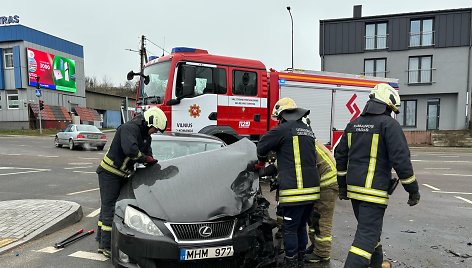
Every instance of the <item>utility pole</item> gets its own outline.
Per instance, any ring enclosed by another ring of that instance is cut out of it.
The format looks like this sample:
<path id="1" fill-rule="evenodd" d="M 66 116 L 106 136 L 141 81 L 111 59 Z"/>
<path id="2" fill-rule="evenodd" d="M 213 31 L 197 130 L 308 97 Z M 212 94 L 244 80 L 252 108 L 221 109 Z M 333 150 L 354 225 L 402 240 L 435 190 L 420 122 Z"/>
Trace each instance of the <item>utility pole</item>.
<path id="1" fill-rule="evenodd" d="M 40 134 L 42 134 L 42 117 L 41 112 L 44 106 L 43 101 L 42 99 L 41 101 L 41 96 L 40 85 L 39 80 L 40 82 L 40 77 L 38 76 L 36 76 L 36 87 L 37 89 L 36 96 L 38 96 L 39 102 L 38 100 L 39 107 L 38 105 L 39 110 L 38 115 L 39 113 L 39 122 Z"/>
<path id="2" fill-rule="evenodd" d="M 291 31 L 292 47 L 291 51 L 292 57 L 292 72 L 294 68 L 294 46 L 293 29 L 293 18 L 291 12 L 291 8 L 292 7 L 288 6 L 286 7 L 290 15 L 291 21 Z"/>

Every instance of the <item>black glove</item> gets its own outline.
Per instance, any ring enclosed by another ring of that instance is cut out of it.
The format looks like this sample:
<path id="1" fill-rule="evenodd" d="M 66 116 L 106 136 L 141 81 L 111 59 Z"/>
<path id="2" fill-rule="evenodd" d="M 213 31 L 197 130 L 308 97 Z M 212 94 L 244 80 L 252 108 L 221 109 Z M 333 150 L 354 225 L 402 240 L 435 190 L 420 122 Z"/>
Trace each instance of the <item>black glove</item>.
<path id="1" fill-rule="evenodd" d="M 276 166 L 272 164 L 271 164 L 264 168 L 259 170 L 259 177 L 271 176 L 275 176 L 277 173 L 278 172 Z"/>
<path id="2" fill-rule="evenodd" d="M 151 166 L 157 163 L 159 161 L 155 159 L 152 156 L 148 155 L 144 158 L 144 165 L 147 166 Z"/>
<path id="3" fill-rule="evenodd" d="M 270 179 L 269 183 L 270 185 L 270 192 L 275 191 L 273 190 L 278 190 L 279 188 L 279 184 L 277 179 Z"/>
<path id="4" fill-rule="evenodd" d="M 339 193 L 338 195 L 340 200 L 349 200 L 349 198 L 347 196 L 347 187 L 339 187 Z"/>
<path id="5" fill-rule="evenodd" d="M 420 200 L 420 193 L 418 192 L 414 193 L 410 193 L 409 195 L 409 198 L 407 204 L 411 206 L 414 206 L 418 204 Z"/>

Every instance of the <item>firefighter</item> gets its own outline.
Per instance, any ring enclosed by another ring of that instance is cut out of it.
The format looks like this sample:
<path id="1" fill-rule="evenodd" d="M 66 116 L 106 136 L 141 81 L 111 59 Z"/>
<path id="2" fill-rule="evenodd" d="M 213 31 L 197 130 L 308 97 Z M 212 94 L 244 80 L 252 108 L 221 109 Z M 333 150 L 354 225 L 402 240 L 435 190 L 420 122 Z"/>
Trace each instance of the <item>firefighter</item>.
<path id="1" fill-rule="evenodd" d="M 337 165 L 337 177 L 339 188 L 339 198 L 343 200 L 351 200 L 354 213 L 358 223 L 356 234 L 345 263 L 345 268 L 381 267 L 383 262 L 382 247 L 380 243 L 384 215 L 389 197 L 396 185 L 392 179 L 391 171 L 393 166 L 404 188 L 409 194 L 408 205 L 413 206 L 419 203 L 420 197 L 418 184 L 412 167 L 408 145 L 402 129 L 397 121 L 391 117 L 392 112 L 399 113 L 400 98 L 398 92 L 388 84 L 378 84 L 373 89 L 362 113 L 358 118 L 347 124 L 343 135 L 335 151 L 335 157 Z M 385 260 L 385 267 L 390 267 Z"/>
<path id="2" fill-rule="evenodd" d="M 134 163 L 143 163 L 146 167 L 158 163 L 152 156 L 151 143 L 151 135 L 159 131 L 164 132 L 167 126 L 167 119 L 163 111 L 156 107 L 152 107 L 118 128 L 110 147 L 96 171 L 98 175 L 101 200 L 101 210 L 98 223 L 99 247 L 98 252 L 107 257 L 111 256 L 111 235 L 115 204 L 120 192 L 120 190 L 126 179 L 129 178 L 134 168 Z"/>
<path id="3" fill-rule="evenodd" d="M 331 253 L 332 243 L 332 223 L 335 206 L 335 201 L 338 195 L 337 174 L 335 160 L 333 154 L 321 143 L 323 142 L 317 140 L 315 144 L 317 153 L 317 166 L 320 176 L 320 200 L 315 203 L 313 215 L 309 228 L 309 238 L 311 242 L 311 246 L 307 250 L 307 254 L 305 258 L 305 262 L 316 263 L 329 262 Z"/>
<path id="4" fill-rule="evenodd" d="M 319 199 L 319 176 L 316 166 L 316 162 L 315 137 L 310 127 L 302 121 L 302 117 L 309 114 L 309 110 L 298 108 L 293 100 L 289 98 L 282 98 L 275 105 L 271 116 L 279 121 L 279 125 L 275 127 L 262 137 L 257 146 L 258 160 L 265 162 L 271 149 L 277 156 L 279 191 L 279 206 L 283 208 L 283 231 L 285 255 L 285 267 L 303 267 L 304 258 L 307 241 L 306 225 L 313 210 L 313 203 Z"/>

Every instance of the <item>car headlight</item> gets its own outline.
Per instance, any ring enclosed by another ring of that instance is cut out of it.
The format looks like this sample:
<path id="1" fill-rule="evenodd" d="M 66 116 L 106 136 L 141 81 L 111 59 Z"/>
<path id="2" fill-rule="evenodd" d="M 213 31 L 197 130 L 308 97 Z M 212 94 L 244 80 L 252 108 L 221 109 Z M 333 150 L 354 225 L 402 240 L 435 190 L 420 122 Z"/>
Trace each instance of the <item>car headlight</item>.
<path id="1" fill-rule="evenodd" d="M 161 231 L 153 222 L 147 215 L 129 206 L 127 206 L 125 210 L 125 214 L 124 221 L 125 225 L 139 232 L 151 235 L 160 236 L 165 235 Z"/>

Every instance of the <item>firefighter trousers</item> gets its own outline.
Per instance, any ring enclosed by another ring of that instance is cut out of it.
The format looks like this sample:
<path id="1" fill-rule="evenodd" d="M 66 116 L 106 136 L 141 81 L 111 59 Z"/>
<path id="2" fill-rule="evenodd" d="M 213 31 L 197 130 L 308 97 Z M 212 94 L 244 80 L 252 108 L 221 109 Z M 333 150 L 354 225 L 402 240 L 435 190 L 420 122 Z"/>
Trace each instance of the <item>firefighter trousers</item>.
<path id="1" fill-rule="evenodd" d="M 337 184 L 333 184 L 333 185 L 322 187 L 320 193 L 320 200 L 315 201 L 313 214 L 309 231 L 309 238 L 314 248 L 314 254 L 323 258 L 329 258 L 331 254 L 332 244 L 332 223 L 336 201 L 338 197 L 338 192 L 339 192 Z"/>
<path id="2" fill-rule="evenodd" d="M 365 268 L 369 267 L 376 268 L 380 268 L 383 259 L 382 250 L 380 243 L 381 232 L 382 232 L 383 219 L 385 212 L 386 206 L 368 202 L 351 199 L 353 209 L 356 218 L 358 222 L 356 234 L 346 260 L 344 268 Z"/>
<path id="3" fill-rule="evenodd" d="M 313 209 L 313 204 L 305 204 L 305 205 L 283 206 L 283 236 L 285 253 L 286 257 L 292 258 L 293 257 L 298 256 L 298 254 L 305 254 L 306 245 L 308 240 L 306 229 L 307 224 L 311 216 Z"/>
<path id="4" fill-rule="evenodd" d="M 115 208 L 115 204 L 119 196 L 121 188 L 124 182 L 123 178 L 103 170 L 98 172 L 99 186 L 100 190 L 101 206 L 101 210 L 99 216 L 98 227 L 98 231 L 100 235 L 97 240 L 99 241 L 99 248 L 110 249 L 111 247 L 111 236 L 112 226 Z"/>

